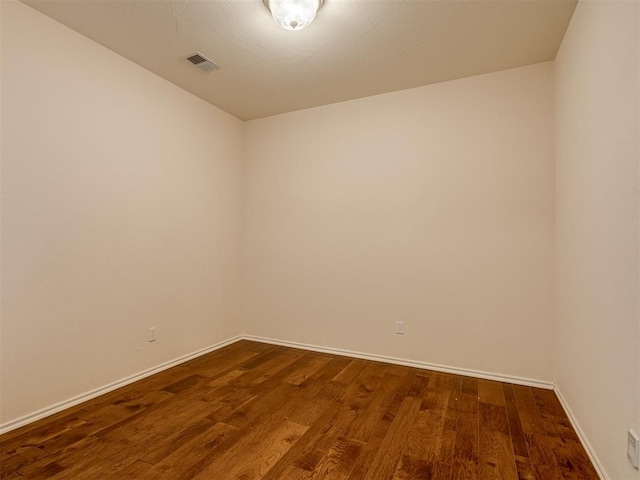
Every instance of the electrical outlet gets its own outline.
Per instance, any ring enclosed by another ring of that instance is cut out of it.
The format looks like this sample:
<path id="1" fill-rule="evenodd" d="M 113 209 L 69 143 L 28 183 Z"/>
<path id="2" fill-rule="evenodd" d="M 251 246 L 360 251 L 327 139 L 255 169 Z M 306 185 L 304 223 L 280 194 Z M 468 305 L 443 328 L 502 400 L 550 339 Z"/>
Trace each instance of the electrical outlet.
<path id="1" fill-rule="evenodd" d="M 640 462 L 640 436 L 630 429 L 628 432 L 628 447 L 627 456 L 632 465 L 636 468 L 639 468 Z"/>
<path id="2" fill-rule="evenodd" d="M 404 335 L 404 322 L 402 321 L 397 321 L 396 324 L 396 334 Z"/>
<path id="3" fill-rule="evenodd" d="M 150 342 L 154 342 L 157 340 L 156 335 L 157 331 L 157 327 L 151 327 L 149 330 L 149 337 L 148 341 Z"/>

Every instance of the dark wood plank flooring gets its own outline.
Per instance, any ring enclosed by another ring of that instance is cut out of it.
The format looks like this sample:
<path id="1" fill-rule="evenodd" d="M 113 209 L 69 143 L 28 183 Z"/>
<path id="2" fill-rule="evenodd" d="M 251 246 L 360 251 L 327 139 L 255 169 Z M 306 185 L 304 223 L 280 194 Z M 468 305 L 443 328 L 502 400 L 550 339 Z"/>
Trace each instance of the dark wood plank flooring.
<path id="1" fill-rule="evenodd" d="M 598 479 L 554 392 L 545 390 L 263 344 L 243 341 L 140 381 L 0 437 L 0 479 L 186 479 L 299 480 L 324 479 L 385 480 Z"/>

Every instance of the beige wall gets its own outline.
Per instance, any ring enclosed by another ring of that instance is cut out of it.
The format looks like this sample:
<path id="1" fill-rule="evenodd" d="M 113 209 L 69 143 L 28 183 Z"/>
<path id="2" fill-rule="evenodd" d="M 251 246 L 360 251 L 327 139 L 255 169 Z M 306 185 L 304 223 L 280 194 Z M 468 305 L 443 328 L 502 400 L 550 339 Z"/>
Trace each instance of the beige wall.
<path id="1" fill-rule="evenodd" d="M 638 141 L 639 121 L 639 2 L 582 2 L 578 5 L 557 57 L 555 83 L 556 118 L 557 286 L 556 382 L 609 477 L 616 480 L 640 478 L 626 458 L 626 429 L 633 428 L 640 433 L 640 373 L 638 252 L 639 184 L 638 164 L 640 153 Z"/>
<path id="2" fill-rule="evenodd" d="M 241 333 L 237 309 L 239 302 L 240 184 L 243 123 L 20 3 L 2 1 L 2 287 L 1 365 L 2 423 Z M 148 327 L 158 325 L 158 342 L 147 343 Z"/>
<path id="3" fill-rule="evenodd" d="M 248 122 L 245 131 L 245 239 L 244 304 L 245 332 L 250 334 L 547 381 L 552 380 L 553 142 L 552 63 L 542 64 L 362 99 Z M 405 321 L 405 336 L 394 333 L 396 319 Z"/>

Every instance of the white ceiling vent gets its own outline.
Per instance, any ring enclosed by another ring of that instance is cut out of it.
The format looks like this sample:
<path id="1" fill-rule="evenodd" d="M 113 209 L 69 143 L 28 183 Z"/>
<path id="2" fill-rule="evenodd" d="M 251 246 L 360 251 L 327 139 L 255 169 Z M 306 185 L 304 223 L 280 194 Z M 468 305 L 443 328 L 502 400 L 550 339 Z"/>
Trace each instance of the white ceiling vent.
<path id="1" fill-rule="evenodd" d="M 201 70 L 205 72 L 211 72 L 220 69 L 220 67 L 200 53 L 196 52 L 195 54 L 187 58 L 191 63 L 195 65 Z"/>

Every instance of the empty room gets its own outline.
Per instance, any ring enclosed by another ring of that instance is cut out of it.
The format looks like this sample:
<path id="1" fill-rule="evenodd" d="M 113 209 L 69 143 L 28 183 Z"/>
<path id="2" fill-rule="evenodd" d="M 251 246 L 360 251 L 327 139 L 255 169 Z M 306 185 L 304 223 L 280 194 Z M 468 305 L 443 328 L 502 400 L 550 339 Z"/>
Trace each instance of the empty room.
<path id="1" fill-rule="evenodd" d="M 1 112 L 0 479 L 417 480 L 639 480 L 640 442 L 640 0 L 0 0 L 1 33 L 0 108 Z"/>

